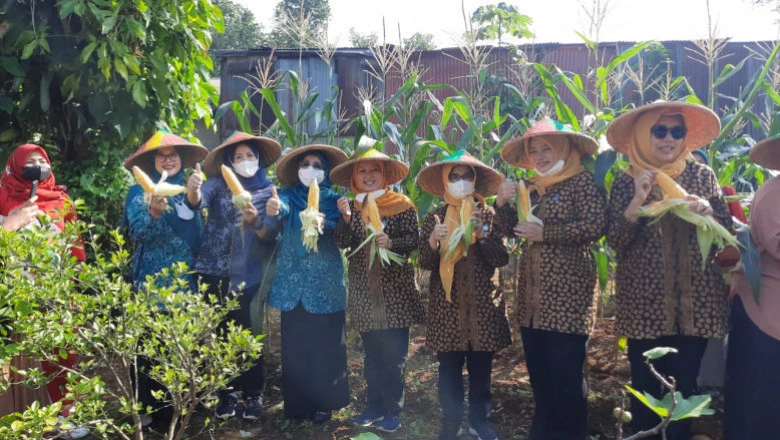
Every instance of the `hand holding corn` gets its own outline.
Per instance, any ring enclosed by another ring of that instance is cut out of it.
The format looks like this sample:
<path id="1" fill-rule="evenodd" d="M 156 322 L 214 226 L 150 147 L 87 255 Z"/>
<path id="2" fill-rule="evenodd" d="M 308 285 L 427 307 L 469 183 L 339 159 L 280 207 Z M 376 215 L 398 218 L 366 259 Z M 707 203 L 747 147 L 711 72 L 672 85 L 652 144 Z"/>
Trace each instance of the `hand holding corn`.
<path id="1" fill-rule="evenodd" d="M 685 197 L 685 201 L 686 200 L 691 202 L 688 207 L 690 211 L 695 214 L 707 216 L 713 216 L 714 211 L 708 200 L 702 198 L 698 196 L 692 194 Z"/>
<path id="2" fill-rule="evenodd" d="M 438 215 L 434 215 L 435 226 L 431 233 L 429 237 L 429 243 L 432 249 L 437 249 L 440 242 L 446 239 L 448 233 L 448 229 L 447 225 L 442 223 Z"/>
<path id="3" fill-rule="evenodd" d="M 252 203 L 248 203 L 242 210 L 242 222 L 245 224 L 250 225 L 254 222 L 258 215 L 258 211 Z"/>
<path id="4" fill-rule="evenodd" d="M 513 230 L 517 238 L 524 238 L 531 242 L 543 242 L 543 226 L 537 223 L 527 222 L 521 222 L 516 225 Z"/>
<path id="5" fill-rule="evenodd" d="M 337 205 L 338 209 L 342 215 L 343 220 L 348 223 L 351 219 L 351 210 L 348 199 L 344 197 L 338 198 Z"/>
<path id="6" fill-rule="evenodd" d="M 265 208 L 267 216 L 277 216 L 280 211 L 281 201 L 278 196 L 276 187 L 271 186 L 271 196 L 266 203 L 266 208 Z"/>
<path id="7" fill-rule="evenodd" d="M 517 189 L 516 184 L 507 177 L 504 182 L 502 182 L 499 188 L 496 200 L 496 206 L 501 207 L 511 200 L 515 198 Z"/>
<path id="8" fill-rule="evenodd" d="M 634 178 L 634 197 L 624 212 L 624 216 L 631 222 L 635 222 L 638 220 L 636 215 L 646 200 L 652 188 L 655 172 L 644 170 Z"/>
<path id="9" fill-rule="evenodd" d="M 478 239 L 484 238 L 485 234 L 482 228 L 483 224 L 482 219 L 482 214 L 480 209 L 475 209 L 472 214 L 471 219 L 476 224 L 474 229 L 476 233 Z"/>
<path id="10" fill-rule="evenodd" d="M 168 205 L 167 198 L 163 196 L 160 196 L 152 194 L 151 199 L 149 205 L 149 212 L 152 217 L 156 219 L 160 218 L 165 211 Z"/>
<path id="11" fill-rule="evenodd" d="M 376 245 L 381 248 L 388 249 L 392 248 L 392 241 L 386 233 L 382 232 L 381 232 L 377 234 L 376 239 Z"/>

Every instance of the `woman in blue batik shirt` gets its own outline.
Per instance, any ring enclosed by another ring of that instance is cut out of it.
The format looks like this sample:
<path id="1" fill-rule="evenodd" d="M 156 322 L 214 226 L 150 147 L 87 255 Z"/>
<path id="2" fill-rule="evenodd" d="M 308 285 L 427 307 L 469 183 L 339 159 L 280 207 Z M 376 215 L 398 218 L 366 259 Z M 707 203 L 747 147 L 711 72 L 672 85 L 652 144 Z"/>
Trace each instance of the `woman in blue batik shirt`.
<path id="1" fill-rule="evenodd" d="M 347 155 L 335 147 L 323 145 L 310 145 L 295 149 L 280 159 L 276 169 L 278 179 L 284 190 L 280 191 L 282 231 L 276 265 L 276 270 L 268 304 L 281 310 L 281 335 L 284 409 L 286 418 L 306 418 L 320 424 L 330 419 L 332 412 L 349 404 L 346 357 L 345 318 L 346 294 L 342 258 L 333 236 L 341 216 L 336 203 L 342 196 L 332 191 L 328 175 L 332 168 L 347 160 Z M 309 187 L 315 179 L 321 188 L 319 210 L 324 219 L 324 233 L 318 237 L 317 251 L 308 251 L 302 241 L 300 212 L 307 208 Z"/>

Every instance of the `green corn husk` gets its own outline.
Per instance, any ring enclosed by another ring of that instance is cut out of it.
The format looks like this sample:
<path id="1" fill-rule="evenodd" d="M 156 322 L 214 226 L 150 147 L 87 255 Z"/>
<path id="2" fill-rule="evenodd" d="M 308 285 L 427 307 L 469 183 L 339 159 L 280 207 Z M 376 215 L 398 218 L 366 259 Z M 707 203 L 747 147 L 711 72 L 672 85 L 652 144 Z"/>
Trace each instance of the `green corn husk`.
<path id="1" fill-rule="evenodd" d="M 722 248 L 727 245 L 740 246 L 737 238 L 721 225 L 711 216 L 705 216 L 693 213 L 689 208 L 690 202 L 684 199 L 668 198 L 661 201 L 651 203 L 643 207 L 638 211 L 637 216 L 642 217 L 646 217 L 655 219 L 649 224 L 657 222 L 667 213 L 671 213 L 691 224 L 696 227 L 697 236 L 697 240 L 702 258 L 702 268 L 706 267 L 706 263 L 714 243 L 718 248 Z"/>
<path id="2" fill-rule="evenodd" d="M 473 235 L 476 227 L 476 222 L 472 219 L 465 219 L 461 218 L 461 225 L 455 228 L 449 238 L 447 245 L 447 249 L 446 258 L 451 258 L 455 253 L 460 246 L 462 248 L 464 258 L 468 255 L 468 251 L 471 244 Z M 464 214 L 462 209 L 461 216 Z"/>
<path id="3" fill-rule="evenodd" d="M 385 267 L 391 263 L 401 265 L 405 263 L 407 259 L 396 253 L 387 249 L 379 247 L 376 243 L 376 237 L 383 231 L 377 230 L 371 225 L 367 225 L 367 237 L 360 245 L 346 257 L 350 258 L 366 245 L 370 243 L 369 254 L 369 267 L 372 267 L 377 256 L 379 257 L 382 267 Z"/>

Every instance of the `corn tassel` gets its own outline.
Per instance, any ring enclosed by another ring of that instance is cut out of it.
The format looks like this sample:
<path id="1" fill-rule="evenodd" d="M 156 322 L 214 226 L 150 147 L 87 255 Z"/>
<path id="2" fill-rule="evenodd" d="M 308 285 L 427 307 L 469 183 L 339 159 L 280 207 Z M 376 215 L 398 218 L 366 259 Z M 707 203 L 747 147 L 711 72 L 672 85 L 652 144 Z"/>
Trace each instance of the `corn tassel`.
<path id="1" fill-rule="evenodd" d="M 318 183 L 315 179 L 309 187 L 307 204 L 307 208 L 299 213 L 302 224 L 301 230 L 304 247 L 310 252 L 318 252 L 317 244 L 319 235 L 323 233 L 323 221 L 322 216 L 319 212 L 320 191 Z"/>
<path id="2" fill-rule="evenodd" d="M 658 185 L 662 190 L 667 198 L 675 198 L 682 199 L 686 198 L 689 194 L 676 182 L 670 177 L 666 174 L 662 172 L 655 173 L 654 183 Z"/>
<path id="3" fill-rule="evenodd" d="M 245 190 L 231 168 L 223 165 L 221 167 L 221 173 L 232 194 L 232 201 L 239 209 L 243 210 L 252 200 L 251 194 Z"/>

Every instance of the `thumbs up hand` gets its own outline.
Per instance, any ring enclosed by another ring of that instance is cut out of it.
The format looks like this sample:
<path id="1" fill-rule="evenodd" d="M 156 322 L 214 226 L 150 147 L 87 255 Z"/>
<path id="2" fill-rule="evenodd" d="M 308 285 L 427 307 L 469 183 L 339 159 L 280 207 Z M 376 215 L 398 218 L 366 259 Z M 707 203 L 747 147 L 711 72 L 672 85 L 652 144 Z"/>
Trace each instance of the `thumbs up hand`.
<path id="1" fill-rule="evenodd" d="M 429 245 L 434 249 L 438 249 L 442 240 L 445 240 L 448 234 L 448 229 L 447 225 L 442 223 L 438 215 L 434 215 L 435 225 L 429 237 Z"/>
<path id="2" fill-rule="evenodd" d="M 271 196 L 266 203 L 266 214 L 269 216 L 276 216 L 279 214 L 280 210 L 281 201 L 278 196 L 277 192 L 276 187 L 272 186 L 271 189 Z"/>
<path id="3" fill-rule="evenodd" d="M 203 178 L 201 170 L 200 164 L 195 164 L 195 172 L 189 177 L 187 185 L 188 191 L 193 192 L 201 191 L 200 190 L 203 182 Z"/>
<path id="4" fill-rule="evenodd" d="M 504 182 L 502 182 L 499 188 L 496 200 L 496 206 L 501 207 L 516 196 L 516 184 L 507 177 Z"/>

